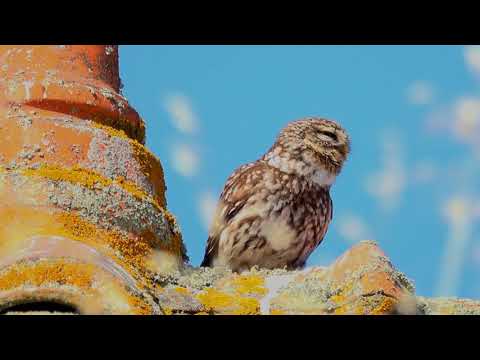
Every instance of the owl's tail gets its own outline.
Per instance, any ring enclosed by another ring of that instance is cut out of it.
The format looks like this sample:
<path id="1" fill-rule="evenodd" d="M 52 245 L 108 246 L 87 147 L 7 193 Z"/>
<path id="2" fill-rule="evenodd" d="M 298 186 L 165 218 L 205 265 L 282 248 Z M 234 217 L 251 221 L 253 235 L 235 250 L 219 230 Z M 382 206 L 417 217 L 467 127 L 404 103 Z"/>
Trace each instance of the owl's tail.
<path id="1" fill-rule="evenodd" d="M 200 263 L 200 267 L 210 267 L 210 261 L 207 256 L 205 256 L 201 264 Z"/>
<path id="2" fill-rule="evenodd" d="M 207 243 L 203 260 L 200 266 L 203 267 L 211 267 L 212 265 L 212 261 L 215 256 L 217 252 L 218 246 L 218 242 L 216 237 L 209 236 Z"/>

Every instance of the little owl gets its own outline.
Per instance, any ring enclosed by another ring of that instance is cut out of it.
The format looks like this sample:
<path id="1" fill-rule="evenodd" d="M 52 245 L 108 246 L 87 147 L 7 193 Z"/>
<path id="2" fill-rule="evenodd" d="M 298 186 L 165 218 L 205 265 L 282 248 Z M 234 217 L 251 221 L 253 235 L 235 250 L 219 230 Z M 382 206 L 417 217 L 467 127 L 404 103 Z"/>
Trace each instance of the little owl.
<path id="1" fill-rule="evenodd" d="M 312 117 L 291 122 L 280 132 L 275 142 L 268 152 L 258 160 L 240 167 L 228 178 L 222 193 L 211 225 L 203 262 L 200 266 L 226 266 L 237 273 L 255 266 L 269 269 L 286 267 L 288 269 L 302 268 L 309 256 L 324 238 L 332 218 L 333 206 L 329 190 L 336 177 L 340 172 L 350 150 L 350 142 L 347 133 L 336 122 L 325 119 Z"/>

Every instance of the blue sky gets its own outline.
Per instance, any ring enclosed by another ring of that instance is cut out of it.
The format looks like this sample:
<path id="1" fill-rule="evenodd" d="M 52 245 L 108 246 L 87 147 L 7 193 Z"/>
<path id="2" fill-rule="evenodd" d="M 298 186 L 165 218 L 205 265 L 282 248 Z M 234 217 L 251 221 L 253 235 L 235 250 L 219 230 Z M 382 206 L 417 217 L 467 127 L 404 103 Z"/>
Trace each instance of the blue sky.
<path id="1" fill-rule="evenodd" d="M 192 264 L 198 266 L 203 255 L 209 215 L 227 177 L 238 166 L 261 156 L 273 142 L 277 133 L 287 122 L 306 116 L 321 116 L 337 120 L 348 130 L 352 141 L 352 155 L 333 187 L 334 218 L 324 241 L 310 257 L 308 265 L 327 265 L 359 239 L 376 240 L 398 269 L 414 280 L 418 293 L 427 296 L 454 296 L 480 298 L 480 176 L 480 49 L 476 47 L 452 46 L 257 46 L 120 46 L 120 64 L 124 95 L 145 120 L 147 128 L 147 146 L 160 158 L 166 174 L 168 206 L 180 223 Z"/>

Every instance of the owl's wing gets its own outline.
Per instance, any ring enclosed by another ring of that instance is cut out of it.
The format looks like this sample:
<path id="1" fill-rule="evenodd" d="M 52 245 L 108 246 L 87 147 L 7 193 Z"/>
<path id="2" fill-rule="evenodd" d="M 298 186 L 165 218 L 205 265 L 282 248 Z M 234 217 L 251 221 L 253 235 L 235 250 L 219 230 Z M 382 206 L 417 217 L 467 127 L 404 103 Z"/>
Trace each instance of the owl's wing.
<path id="1" fill-rule="evenodd" d="M 204 258 L 201 266 L 212 266 L 211 262 L 218 252 L 220 236 L 222 232 L 231 222 L 235 215 L 239 213 L 245 205 L 249 199 L 256 191 L 259 185 L 261 185 L 263 176 L 268 165 L 260 162 L 254 162 L 243 166 L 234 171 L 227 181 L 220 197 L 214 217 L 209 232 Z"/>

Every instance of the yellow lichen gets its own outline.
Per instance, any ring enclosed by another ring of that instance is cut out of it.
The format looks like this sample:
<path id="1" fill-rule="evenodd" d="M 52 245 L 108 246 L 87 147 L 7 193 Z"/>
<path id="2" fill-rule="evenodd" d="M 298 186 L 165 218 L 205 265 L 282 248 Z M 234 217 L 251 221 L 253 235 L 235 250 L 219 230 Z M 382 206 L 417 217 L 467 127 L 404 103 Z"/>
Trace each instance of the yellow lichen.
<path id="1" fill-rule="evenodd" d="M 50 283 L 54 283 L 64 285 L 70 285 L 84 289 L 90 289 L 95 271 L 95 267 L 89 264 L 75 263 L 71 263 L 63 261 L 57 261 L 53 263 L 48 261 L 39 261 L 33 264 L 27 263 L 21 263 L 9 268 L 6 272 L 0 273 L 0 290 L 6 290 L 28 285 L 39 287 Z"/>
<path id="2" fill-rule="evenodd" d="M 115 179 L 115 183 L 122 187 L 122 189 L 123 189 L 128 192 L 135 197 L 140 200 L 151 200 L 149 196 L 146 192 L 142 190 L 132 182 L 128 181 L 124 178 L 123 177 L 119 177 Z M 162 207 L 157 203 L 153 201 L 152 201 L 158 209 Z"/>
<path id="3" fill-rule="evenodd" d="M 264 295 L 269 291 L 264 287 L 265 281 L 263 277 L 254 275 L 238 275 L 233 278 L 231 282 L 235 289 L 239 294 L 249 294 Z"/>
<path id="4" fill-rule="evenodd" d="M 116 184 L 132 196 L 141 201 L 147 201 L 160 211 L 164 211 L 162 206 L 158 202 L 158 201 L 152 198 L 144 191 L 132 182 L 126 180 L 122 177 L 112 180 L 99 174 L 94 171 L 76 166 L 72 168 L 64 168 L 50 165 L 42 164 L 38 169 L 24 169 L 21 173 L 25 176 L 40 176 L 55 181 L 65 181 L 76 184 L 79 184 L 90 189 L 94 189 L 96 186 L 105 187 Z"/>
<path id="5" fill-rule="evenodd" d="M 341 306 L 337 308 L 336 308 L 334 312 L 337 315 L 342 315 L 346 313 L 347 311 L 347 307 L 345 306 Z"/>
<path id="6" fill-rule="evenodd" d="M 212 288 L 208 288 L 203 292 L 197 295 L 197 299 L 201 302 L 206 309 L 217 312 L 226 314 L 243 315 L 253 315 L 259 313 L 260 305 L 257 299 L 248 297 L 234 296 L 217 290 Z"/>
<path id="7" fill-rule="evenodd" d="M 270 311 L 270 315 L 284 315 L 287 313 L 283 310 L 279 309 L 273 309 L 271 310 Z"/>
<path id="8" fill-rule="evenodd" d="M 131 140 L 131 138 L 127 136 L 127 134 L 122 129 L 118 129 L 113 127 L 102 124 L 98 118 L 95 118 L 93 123 L 92 124 L 93 127 L 100 129 L 106 132 L 110 136 L 122 138 L 127 140 Z"/>
<path id="9" fill-rule="evenodd" d="M 350 296 L 350 294 L 353 288 L 353 282 L 349 282 L 343 287 L 339 293 L 330 297 L 330 300 L 337 304 L 343 304 Z"/>
<path id="10" fill-rule="evenodd" d="M 167 307 L 164 307 L 162 308 L 164 315 L 171 315 L 173 314 L 173 310 L 171 308 Z"/>
<path id="11" fill-rule="evenodd" d="M 330 298 L 330 300 L 336 303 L 343 303 L 345 300 L 345 296 L 341 294 L 337 294 L 339 295 L 335 295 Z"/>
<path id="12" fill-rule="evenodd" d="M 175 290 L 176 291 L 181 294 L 188 295 L 190 293 L 188 289 L 183 287 L 176 287 Z"/>
<path id="13" fill-rule="evenodd" d="M 56 181 L 66 181 L 79 184 L 91 189 L 99 185 L 104 187 L 116 184 L 124 190 L 139 200 L 146 201 L 150 203 L 165 216 L 166 220 L 174 227 L 176 222 L 175 217 L 169 212 L 162 208 L 160 204 L 146 193 L 131 182 L 126 181 L 122 176 L 113 181 L 100 175 L 93 171 L 76 167 L 69 169 L 45 165 L 37 169 L 27 169 L 22 172 L 24 176 L 41 176 Z M 186 251 L 184 247 L 183 241 L 180 233 L 174 233 L 169 242 L 157 244 L 160 249 L 169 251 L 176 255 L 185 255 Z M 150 242 L 153 237 L 148 234 L 140 234 L 141 237 L 147 236 Z"/>
<path id="14" fill-rule="evenodd" d="M 255 315 L 259 314 L 260 306 L 260 304 L 258 300 L 254 298 L 246 297 L 240 297 L 238 300 L 238 308 L 233 311 L 234 316 L 235 315 Z"/>
<path id="15" fill-rule="evenodd" d="M 54 216 L 63 227 L 62 230 L 64 231 L 63 235 L 77 240 L 90 242 L 94 240 L 100 241 L 109 245 L 120 252 L 126 259 L 138 264 L 142 262 L 145 256 L 151 252 L 151 245 L 147 239 L 134 237 L 129 237 L 123 236 L 112 230 L 104 230 L 82 219 L 74 213 L 60 212 Z"/>
<path id="16" fill-rule="evenodd" d="M 357 315 L 365 315 L 365 308 L 361 305 L 359 305 L 355 307 L 354 314 Z"/>
<path id="17" fill-rule="evenodd" d="M 162 248 L 169 251 L 173 252 L 174 254 L 181 255 L 186 258 L 187 256 L 181 233 L 179 232 L 174 232 L 168 244 L 162 244 Z M 176 227 L 176 218 L 167 210 L 163 210 L 163 214 L 165 218 L 173 229 Z"/>
<path id="18" fill-rule="evenodd" d="M 96 173 L 96 172 L 78 167 L 74 167 L 69 169 L 55 166 L 50 166 L 45 164 L 36 169 L 24 169 L 21 173 L 25 176 L 39 176 L 56 181 L 66 181 L 79 184 L 85 187 L 92 189 L 98 184 L 104 187 L 110 185 L 112 182 L 108 179 Z"/>
<path id="19" fill-rule="evenodd" d="M 220 309 L 229 307 L 233 305 L 236 299 L 232 296 L 224 293 L 212 288 L 207 288 L 205 291 L 197 295 L 197 299 L 205 306 L 205 308 L 214 310 L 215 309 Z"/>
<path id="20" fill-rule="evenodd" d="M 60 236 L 85 243 L 97 249 L 106 256 L 111 258 L 127 270 L 133 270 L 132 266 L 139 270 L 144 268 L 145 259 L 152 250 L 147 238 L 131 236 L 123 236 L 112 230 L 101 229 L 78 216 L 74 213 L 55 211 L 41 211 L 37 209 L 26 207 L 10 207 L 0 206 L 0 253 L 4 256 L 16 252 L 25 240 L 33 236 Z M 2 223 L 10 225 L 4 227 Z"/>
<path id="21" fill-rule="evenodd" d="M 80 290 L 87 296 L 96 299 L 100 296 L 103 300 L 103 302 L 113 309 L 113 313 L 121 313 L 152 314 L 152 307 L 144 301 L 129 293 L 125 288 L 115 281 L 110 278 L 107 279 L 101 276 L 103 270 L 98 269 L 95 265 L 86 263 L 70 262 L 60 259 L 50 260 L 46 259 L 32 262 L 17 263 L 0 274 L 0 290 L 4 291 L 26 286 L 40 287 L 59 286 L 69 286 Z M 102 281 L 102 285 L 95 288 L 92 287 L 94 281 Z M 86 308 L 89 304 L 83 304 Z"/>
<path id="22" fill-rule="evenodd" d="M 132 148 L 136 159 L 141 167 L 143 173 L 150 178 L 154 185 L 156 190 L 155 199 L 164 207 L 166 206 L 164 177 L 163 170 L 161 166 L 160 160 L 143 145 L 136 140 L 129 137 L 127 135 L 123 130 L 118 129 L 102 124 L 98 121 L 96 121 L 93 126 L 97 128 L 101 129 L 111 136 L 121 138 L 127 140 Z"/>
<path id="23" fill-rule="evenodd" d="M 126 136 L 137 139 L 143 142 L 145 137 L 145 126 L 142 120 L 137 123 L 133 123 L 129 118 L 117 113 L 112 113 L 112 117 L 102 116 L 97 116 L 93 117 L 92 125 L 95 127 L 100 128 L 112 135 L 121 137 Z M 88 113 L 88 117 L 90 117 L 90 113 Z"/>

